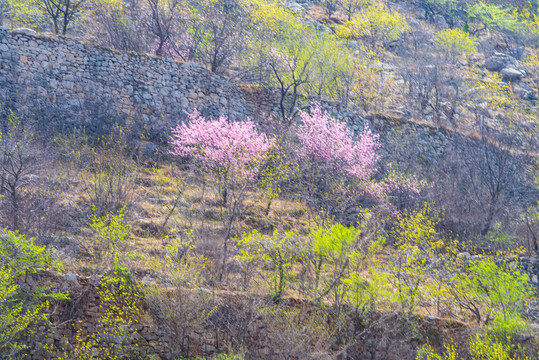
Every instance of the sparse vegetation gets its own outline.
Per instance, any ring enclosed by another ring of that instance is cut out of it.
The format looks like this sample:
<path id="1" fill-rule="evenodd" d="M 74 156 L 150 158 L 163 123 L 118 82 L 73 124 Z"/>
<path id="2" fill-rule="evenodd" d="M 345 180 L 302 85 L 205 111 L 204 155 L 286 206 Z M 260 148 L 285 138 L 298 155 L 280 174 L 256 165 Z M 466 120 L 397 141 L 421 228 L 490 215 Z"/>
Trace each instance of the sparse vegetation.
<path id="1" fill-rule="evenodd" d="M 102 114 L 108 123 L 92 124 L 92 117 L 50 129 L 40 109 L 27 109 L 23 100 L 0 102 L 0 359 L 232 359 L 272 359 L 383 358 L 449 360 L 539 359 L 539 271 L 539 104 L 539 11 L 537 1 L 495 1 L 424 0 L 413 2 L 333 0 L 282 3 L 271 0 L 172 0 L 42 1 L 0 0 L 0 24 L 75 37 L 108 48 L 154 53 L 153 57 L 195 62 L 253 95 L 252 108 L 266 108 L 257 119 L 232 121 L 233 102 L 222 94 L 211 94 L 227 113 L 216 119 L 189 108 L 163 136 L 169 143 L 152 143 L 135 118 L 147 114 L 146 104 L 136 104 L 140 112 L 115 121 L 116 110 Z M 1 54 L 11 64 L 23 60 Z M 90 307 L 84 300 L 97 299 Z"/>

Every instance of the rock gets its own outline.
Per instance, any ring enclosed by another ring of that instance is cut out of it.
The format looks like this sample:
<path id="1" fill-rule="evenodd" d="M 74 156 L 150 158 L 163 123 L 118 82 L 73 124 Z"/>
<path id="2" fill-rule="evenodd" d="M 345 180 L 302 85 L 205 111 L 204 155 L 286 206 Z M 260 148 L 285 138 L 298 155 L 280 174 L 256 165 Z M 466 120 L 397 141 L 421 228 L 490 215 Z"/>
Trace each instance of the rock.
<path id="1" fill-rule="evenodd" d="M 521 99 L 526 100 L 533 101 L 538 99 L 537 96 L 536 91 L 527 85 L 523 83 L 518 83 L 513 90 L 513 92 L 521 97 Z"/>
<path id="2" fill-rule="evenodd" d="M 36 36 L 37 34 L 37 32 L 31 29 L 25 28 L 18 28 L 13 30 L 14 33 L 18 33 L 27 35 L 31 35 Z"/>
<path id="3" fill-rule="evenodd" d="M 305 10 L 303 6 L 296 2 L 288 2 L 282 5 L 282 6 L 295 12 L 302 12 Z"/>
<path id="4" fill-rule="evenodd" d="M 417 9 L 415 18 L 422 20 L 426 19 L 427 14 L 426 11 L 426 10 L 419 8 L 421 9 Z"/>
<path id="5" fill-rule="evenodd" d="M 207 344 L 206 344 L 202 346 L 202 352 L 206 354 L 212 354 L 217 352 L 217 350 L 214 346 Z"/>
<path id="6" fill-rule="evenodd" d="M 501 53 L 494 53 L 496 54 L 490 57 L 485 60 L 485 66 L 487 70 L 494 71 L 499 71 L 505 68 L 510 67 L 517 68 L 518 64 L 517 60 L 511 56 Z"/>
<path id="7" fill-rule="evenodd" d="M 435 15 L 434 18 L 434 23 L 437 29 L 440 30 L 444 30 L 448 28 L 448 25 L 445 19 L 442 15 Z"/>
<path id="8" fill-rule="evenodd" d="M 64 279 L 73 286 L 75 287 L 79 287 L 80 285 L 79 283 L 76 275 L 70 272 L 64 275 Z"/>
<path id="9" fill-rule="evenodd" d="M 308 355 L 307 358 L 309 360 L 332 360 L 332 356 L 325 352 L 319 351 L 320 352 L 315 352 Z"/>
<path id="10" fill-rule="evenodd" d="M 537 257 L 531 257 L 527 259 L 529 264 L 537 269 L 539 269 L 539 258 Z"/>
<path id="11" fill-rule="evenodd" d="M 523 71 L 510 67 L 506 67 L 508 68 L 503 68 L 500 73 L 503 77 L 503 80 L 512 82 L 514 81 L 518 81 L 524 77 L 525 73 Z"/>
<path id="12" fill-rule="evenodd" d="M 414 19 L 410 19 L 409 18 L 408 23 L 411 29 L 416 30 L 421 30 L 421 26 L 420 22 Z"/>
<path id="13" fill-rule="evenodd" d="M 472 255 L 468 252 L 462 252 L 457 254 L 457 258 L 468 261 L 469 259 L 470 261 L 471 256 Z"/>

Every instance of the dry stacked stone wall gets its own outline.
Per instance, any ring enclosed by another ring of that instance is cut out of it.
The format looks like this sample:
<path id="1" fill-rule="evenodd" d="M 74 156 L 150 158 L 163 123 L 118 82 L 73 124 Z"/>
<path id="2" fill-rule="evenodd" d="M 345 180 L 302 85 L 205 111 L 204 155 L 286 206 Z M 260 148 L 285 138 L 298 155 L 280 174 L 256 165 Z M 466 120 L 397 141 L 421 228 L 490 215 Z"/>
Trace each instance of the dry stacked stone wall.
<path id="1" fill-rule="evenodd" d="M 27 113 L 34 110 L 47 121 L 54 121 L 86 123 L 89 131 L 100 131 L 96 127 L 105 126 L 107 122 L 132 123 L 141 130 L 154 136 L 160 136 L 184 116 L 184 111 L 192 111 L 195 107 L 204 115 L 213 117 L 225 115 L 234 120 L 244 119 L 251 114 L 250 108 L 244 100 L 240 89 L 222 77 L 211 73 L 194 63 L 182 63 L 143 54 L 120 52 L 100 48 L 67 38 L 42 35 L 24 29 L 11 31 L 0 27 L 0 104 L 18 109 L 23 108 Z"/>
<path id="2" fill-rule="evenodd" d="M 155 138 L 166 139 L 170 128 L 186 117 L 186 113 L 196 108 L 202 115 L 209 117 L 227 116 L 233 120 L 253 119 L 261 124 L 263 128 L 272 126 L 268 120 L 272 117 L 278 117 L 278 95 L 272 91 L 255 87 L 238 87 L 221 76 L 212 73 L 194 63 L 183 63 L 146 54 L 115 51 L 94 46 L 74 39 L 44 35 L 25 29 L 11 30 L 0 27 L 0 105 L 4 108 L 16 109 L 25 114 L 34 114 L 48 129 L 53 125 L 64 127 L 70 125 L 84 126 L 89 133 L 99 133 L 105 131 L 113 124 L 130 125 L 134 131 Z M 377 132 L 385 133 L 393 127 L 396 119 L 364 119 L 354 112 L 342 107 L 339 103 L 322 101 L 323 107 L 337 118 L 347 122 L 354 133 L 359 133 L 367 123 Z M 426 134 L 432 134 L 432 128 L 421 126 L 399 119 L 398 123 L 421 138 Z"/>

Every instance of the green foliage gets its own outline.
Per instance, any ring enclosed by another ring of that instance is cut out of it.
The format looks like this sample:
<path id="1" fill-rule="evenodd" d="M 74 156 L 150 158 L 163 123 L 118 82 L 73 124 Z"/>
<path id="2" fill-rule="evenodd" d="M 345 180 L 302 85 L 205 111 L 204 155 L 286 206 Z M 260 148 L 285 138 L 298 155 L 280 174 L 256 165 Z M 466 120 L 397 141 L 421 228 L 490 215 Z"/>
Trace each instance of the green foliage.
<path id="1" fill-rule="evenodd" d="M 522 23 L 524 33 L 533 40 L 539 40 L 539 15 L 536 10 L 534 11 L 531 7 L 531 3 L 530 6 L 526 8 L 519 12 L 519 17 Z M 533 49 L 528 49 L 531 50 Z"/>
<path id="2" fill-rule="evenodd" d="M 525 57 L 522 62 L 522 63 L 526 68 L 527 70 L 533 74 L 538 75 L 539 75 L 539 49 L 528 49 Z M 537 17 L 538 25 L 538 37 L 539 35 L 539 17 Z"/>
<path id="3" fill-rule="evenodd" d="M 6 0 L 10 6 L 13 20 L 28 26 L 36 28 L 50 22 L 52 23 L 52 33 L 65 35 L 69 27 L 78 22 L 81 22 L 88 13 L 93 9 L 101 7 L 111 10 L 118 10 L 122 5 L 121 1 L 115 0 Z"/>
<path id="4" fill-rule="evenodd" d="M 373 47 L 383 47 L 389 43 L 399 38 L 400 34 L 408 29 L 408 25 L 404 16 L 395 11 L 388 11 L 382 4 L 373 4 L 363 10 L 349 21 L 337 29 L 337 34 L 342 37 L 347 38 L 367 38 Z"/>
<path id="5" fill-rule="evenodd" d="M 11 17 L 14 21 L 36 28 L 46 23 L 46 13 L 44 14 L 42 10 L 38 5 L 38 1 L 12 0 L 6 0 L 10 8 L 10 12 L 12 13 Z"/>
<path id="6" fill-rule="evenodd" d="M 31 335 L 32 326 L 46 320 L 47 316 L 44 311 L 48 306 L 47 302 L 40 303 L 31 305 L 21 299 L 21 289 L 19 285 L 15 283 L 15 277 L 10 268 L 4 267 L 0 267 L 0 359 L 8 359 L 17 358 L 22 355 L 27 346 L 22 342 Z"/>
<path id="7" fill-rule="evenodd" d="M 524 354 L 519 354 L 517 346 L 513 345 L 509 337 L 502 339 L 486 334 L 482 335 L 478 334 L 473 336 L 469 344 L 470 348 L 470 352 L 473 360 L 528 360 L 528 357 Z"/>
<path id="8" fill-rule="evenodd" d="M 379 113 L 391 105 L 395 103 L 395 94 L 398 90 L 395 77 L 384 71 L 384 64 L 380 56 L 374 51 L 364 50 L 365 55 L 356 59 L 354 64 L 353 75 L 350 88 L 351 96 L 354 101 L 362 106 L 366 112 Z"/>
<path id="9" fill-rule="evenodd" d="M 303 257 L 312 263 L 314 275 L 314 279 L 313 290 L 315 299 L 319 299 L 327 294 L 332 290 L 341 291 L 342 278 L 347 274 L 350 266 L 350 261 L 360 257 L 356 247 L 360 229 L 352 227 L 346 227 L 340 224 L 336 224 L 328 228 L 319 227 L 311 232 L 309 236 L 310 241 L 306 253 L 304 249 Z M 322 278 L 322 274 L 326 275 Z"/>
<path id="10" fill-rule="evenodd" d="M 442 249 L 444 243 L 438 236 L 435 227 L 437 214 L 430 205 L 426 204 L 416 212 L 411 212 L 399 219 L 392 233 L 397 242 L 397 258 L 391 265 L 392 271 L 394 275 L 393 281 L 397 291 L 395 299 L 400 305 L 402 310 L 409 315 L 415 310 L 417 303 L 425 297 L 428 293 L 422 291 L 426 284 L 428 275 L 427 266 L 430 259 L 435 258 L 436 254 Z"/>
<path id="11" fill-rule="evenodd" d="M 333 35 L 334 34 L 317 34 L 314 40 L 314 44 L 317 44 L 317 51 L 313 54 L 312 63 L 312 71 L 310 81 L 305 87 L 309 94 L 320 96 L 326 96 L 332 100 L 343 100 L 346 92 L 352 80 L 355 60 L 352 51 L 345 46 L 344 42 Z"/>
<path id="12" fill-rule="evenodd" d="M 492 330 L 496 333 L 510 335 L 514 335 L 526 329 L 523 313 L 524 306 L 534 293 L 528 279 L 528 275 L 519 269 L 515 262 L 510 262 L 506 259 L 496 260 L 484 257 L 469 263 L 465 269 L 465 273 L 455 276 L 455 290 L 466 298 L 472 300 L 471 305 L 477 309 L 476 316 L 486 324 L 492 323 Z"/>
<path id="13" fill-rule="evenodd" d="M 282 8 L 276 3 L 261 3 L 254 8 L 253 20 L 263 30 L 255 40 L 251 41 L 249 54 L 245 57 L 249 67 L 263 69 L 261 76 L 263 83 L 268 86 L 279 89 L 281 93 L 280 109 L 282 118 L 286 119 L 294 112 L 297 99 L 308 80 L 312 71 L 312 60 L 316 53 L 318 44 L 322 44 L 315 41 L 315 31 L 291 13 Z"/>
<path id="14" fill-rule="evenodd" d="M 343 97 L 353 63 L 353 54 L 333 35 L 311 27 L 303 18 L 301 14 L 296 14 L 282 7 L 276 2 L 255 1 L 252 19 L 259 31 L 250 41 L 250 49 L 244 57 L 247 66 L 260 73 L 260 77 L 263 84 L 279 90 L 281 95 L 280 104 L 280 111 L 283 119 L 287 119 L 296 112 L 296 104 L 302 95 L 310 94 L 328 97 L 334 99 Z"/>
<path id="15" fill-rule="evenodd" d="M 488 73 L 484 75 L 475 69 L 471 69 L 465 73 L 464 86 L 467 91 L 466 96 L 463 100 L 461 106 L 466 106 L 473 110 L 478 112 L 482 111 L 482 107 L 477 104 L 486 104 L 490 110 L 501 111 L 505 108 L 511 106 L 511 98 L 512 92 L 511 88 L 507 83 L 503 82 L 500 74 L 496 73 Z"/>
<path id="16" fill-rule="evenodd" d="M 35 273 L 40 269 L 51 268 L 57 270 L 61 270 L 61 262 L 51 259 L 51 252 L 44 246 L 39 246 L 34 244 L 34 239 L 25 237 L 25 235 L 5 230 L 0 230 L 0 266 L 9 268 L 10 272 L 13 277 L 24 277 L 31 273 Z"/>
<path id="17" fill-rule="evenodd" d="M 274 199 L 278 197 L 281 193 L 281 186 L 290 178 L 292 171 L 292 165 L 284 153 L 282 147 L 278 146 L 273 146 L 268 152 L 262 161 L 259 173 L 259 180 L 258 185 L 263 189 L 268 202 L 266 209 L 266 215 L 268 215 L 270 210 L 271 205 Z"/>
<path id="18" fill-rule="evenodd" d="M 447 29 L 436 33 L 434 39 L 435 48 L 442 53 L 442 55 L 450 56 L 451 59 L 461 56 L 469 56 L 477 52 L 476 47 L 473 41 L 464 30 L 458 29 Z"/>
<path id="19" fill-rule="evenodd" d="M 494 3 L 489 3 L 480 1 L 469 5 L 467 8 L 468 16 L 472 19 L 481 22 L 485 28 L 494 29 L 506 32 L 518 32 L 520 29 L 520 23 L 518 17 L 513 13 L 512 9 L 503 7 Z M 482 29 L 477 30 L 481 31 Z"/>
<path id="20" fill-rule="evenodd" d="M 416 354 L 415 360 L 457 360 L 460 358 L 453 344 L 444 344 L 444 350 L 441 355 L 435 352 L 429 342 L 426 344 L 419 348 Z"/>
<path id="21" fill-rule="evenodd" d="M 96 326 L 96 331 L 86 335 L 79 331 L 76 336 L 76 341 L 70 351 L 65 351 L 56 358 L 60 360 L 74 359 L 79 360 L 114 360 L 140 358 L 140 353 L 137 344 L 132 342 L 136 339 L 136 331 L 133 327 L 138 321 L 139 312 L 138 303 L 140 299 L 140 293 L 128 269 L 120 264 L 117 258 L 115 258 L 113 272 L 111 278 L 102 278 L 101 283 L 98 287 L 97 294 L 100 300 L 99 309 L 103 314 L 99 319 Z"/>
<path id="22" fill-rule="evenodd" d="M 0 231 L 0 359 L 12 359 L 22 355 L 26 347 L 22 341 L 28 339 L 35 331 L 35 326 L 47 320 L 49 315 L 45 312 L 49 306 L 49 300 L 67 299 L 67 294 L 52 292 L 47 288 L 37 287 L 30 289 L 23 289 L 20 285 L 20 280 L 37 271 L 48 267 L 59 270 L 61 266 L 60 262 L 51 260 L 50 250 L 34 245 L 33 239 L 28 239 L 23 235 L 14 232 Z"/>
<path id="23" fill-rule="evenodd" d="M 522 352 L 520 347 L 512 343 L 510 338 L 506 338 L 501 340 L 488 334 L 476 334 L 471 337 L 469 344 L 471 360 L 528 360 L 529 358 Z M 453 344 L 444 344 L 444 351 L 439 355 L 432 347 L 428 341 L 426 344 L 419 348 L 416 354 L 416 360 L 457 360 L 463 358 L 457 351 Z"/>
<path id="24" fill-rule="evenodd" d="M 117 252 L 125 251 L 133 238 L 133 234 L 131 232 L 131 225 L 126 221 L 123 208 L 116 212 L 112 212 L 104 216 L 99 217 L 95 214 L 91 214 L 89 224 L 88 224 L 95 234 L 95 238 L 94 242 L 86 246 L 87 251 L 95 258 L 93 259 L 104 261 L 113 259 L 106 259 Z"/>
<path id="25" fill-rule="evenodd" d="M 374 311 L 378 302 L 383 299 L 387 299 L 390 295 L 386 291 L 393 292 L 386 287 L 390 283 L 385 275 L 379 272 L 381 265 L 376 257 L 385 244 L 386 239 L 376 231 L 374 235 L 374 239 L 368 238 L 367 244 L 356 244 L 350 264 L 350 271 L 344 275 L 342 280 L 346 288 L 345 301 L 352 306 L 355 314 L 363 317 L 366 313 Z M 366 232 L 367 226 L 371 220 L 372 214 L 366 211 L 363 214 L 362 232 Z M 361 248 L 366 246 L 366 250 Z"/>
<path id="26" fill-rule="evenodd" d="M 169 266 L 175 267 L 182 263 L 187 256 L 189 252 L 195 248 L 194 241 L 193 233 L 192 230 L 185 232 L 185 236 L 179 236 L 172 238 L 166 236 L 164 240 L 167 243 L 165 247 L 167 264 Z"/>
<path id="27" fill-rule="evenodd" d="M 297 235 L 292 231 L 281 234 L 276 230 L 271 236 L 261 234 L 255 230 L 244 237 L 237 243 L 240 250 L 238 257 L 244 261 L 251 262 L 255 262 L 261 265 L 270 267 L 272 274 L 270 284 L 272 292 L 272 298 L 276 300 L 280 299 L 283 295 L 288 282 L 294 278 L 292 267 L 295 260 L 298 256 L 298 244 Z"/>

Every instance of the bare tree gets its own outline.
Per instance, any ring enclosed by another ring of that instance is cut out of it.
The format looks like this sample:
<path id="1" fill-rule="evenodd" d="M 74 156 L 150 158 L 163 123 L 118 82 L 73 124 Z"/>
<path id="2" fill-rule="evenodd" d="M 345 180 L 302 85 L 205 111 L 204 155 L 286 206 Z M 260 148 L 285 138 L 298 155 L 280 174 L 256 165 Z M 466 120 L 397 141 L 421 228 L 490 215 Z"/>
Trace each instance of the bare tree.
<path id="1" fill-rule="evenodd" d="M 20 230 L 21 224 L 20 220 L 25 193 L 25 189 L 29 182 L 37 167 L 36 156 L 37 155 L 31 145 L 33 134 L 12 115 L 9 119 L 3 131 L 0 141 L 0 194 L 4 196 L 0 200 L 6 211 L 5 213 L 9 227 L 15 230 Z"/>
<path id="2" fill-rule="evenodd" d="M 244 36 L 248 29 L 249 25 L 249 17 L 246 11 L 234 0 L 220 0 L 216 1 L 200 1 L 195 5 L 197 10 L 193 14 L 193 22 L 190 51 L 191 58 L 199 60 L 203 63 L 213 72 L 218 73 L 222 73 L 226 66 L 230 64 L 235 55 L 239 53 L 243 47 Z"/>
<path id="3" fill-rule="evenodd" d="M 61 213 L 61 184 L 45 173 L 45 169 L 52 164 L 52 157 L 36 138 L 31 126 L 18 120 L 14 115 L 10 115 L 7 121 L 1 129 L 0 144 L 0 223 L 10 229 L 32 234 L 41 237 L 48 235 L 51 231 L 62 223 L 58 217 Z"/>
<path id="4" fill-rule="evenodd" d="M 41 0 L 39 3 L 43 11 L 48 15 L 52 22 L 53 28 L 53 33 L 65 35 L 69 27 L 80 14 L 87 2 L 87 0 Z"/>
<path id="5" fill-rule="evenodd" d="M 177 34 L 177 29 L 183 13 L 185 13 L 182 0 L 145 0 L 149 9 L 149 17 L 143 14 L 141 18 L 143 26 L 156 40 L 156 44 L 153 50 L 157 56 L 170 55 L 173 51 L 177 50 L 176 38 Z"/>
<path id="6" fill-rule="evenodd" d="M 137 0 L 124 0 L 121 8 L 112 8 L 99 7 L 94 10 L 94 16 L 88 18 L 85 24 L 86 30 L 89 38 L 95 43 L 105 47 L 138 52 L 147 50 L 147 41 L 144 33 L 140 31 L 138 20 L 141 13 L 141 1 Z"/>

